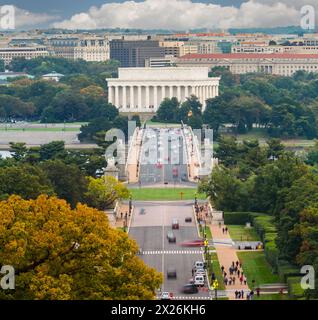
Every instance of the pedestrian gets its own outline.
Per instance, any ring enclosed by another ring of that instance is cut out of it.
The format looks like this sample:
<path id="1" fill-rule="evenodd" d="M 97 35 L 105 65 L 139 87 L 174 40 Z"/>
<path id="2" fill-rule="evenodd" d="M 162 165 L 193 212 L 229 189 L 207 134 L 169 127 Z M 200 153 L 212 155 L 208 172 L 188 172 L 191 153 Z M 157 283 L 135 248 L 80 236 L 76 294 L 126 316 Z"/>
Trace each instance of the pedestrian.
<path id="1" fill-rule="evenodd" d="M 236 261 L 236 267 L 240 266 L 239 265 L 239 261 Z"/>
<path id="2" fill-rule="evenodd" d="M 248 278 L 244 277 L 244 285 L 247 285 L 247 279 Z"/>
<path id="3" fill-rule="evenodd" d="M 235 285 L 235 284 L 236 279 L 234 275 L 232 278 L 233 285 Z"/>
<path id="4" fill-rule="evenodd" d="M 228 227 L 226 227 L 225 230 L 225 234 L 229 233 L 228 232 Z"/>
<path id="5" fill-rule="evenodd" d="M 224 283 L 226 287 L 228 283 L 228 278 L 226 277 L 224 277 Z"/>
<path id="6" fill-rule="evenodd" d="M 243 291 L 242 289 L 241 294 L 242 299 L 244 299 L 244 289 Z"/>
<path id="7" fill-rule="evenodd" d="M 222 225 L 220 221 L 219 223 L 219 228 L 221 228 L 221 224 Z"/>
<path id="8" fill-rule="evenodd" d="M 237 274 L 239 278 L 240 276 L 240 270 L 237 270 Z"/>
<path id="9" fill-rule="evenodd" d="M 222 275 L 224 273 L 224 269 L 225 269 L 223 265 L 221 267 Z"/>
<path id="10" fill-rule="evenodd" d="M 241 292 L 239 290 L 237 297 L 239 299 L 241 299 Z"/>
<path id="11" fill-rule="evenodd" d="M 246 295 L 246 300 L 250 300 L 250 294 L 248 292 Z"/>
<path id="12" fill-rule="evenodd" d="M 228 281 L 229 285 L 232 285 L 232 278 L 230 277 Z"/>
<path id="13" fill-rule="evenodd" d="M 238 297 L 238 291 L 236 289 L 235 294 L 235 299 L 239 298 Z"/>
<path id="14" fill-rule="evenodd" d="M 240 281 L 241 286 L 243 283 L 243 277 L 241 276 L 239 279 Z"/>
<path id="15" fill-rule="evenodd" d="M 235 264 L 233 260 L 232 263 L 232 268 L 235 268 Z"/>
<path id="16" fill-rule="evenodd" d="M 229 269 L 229 274 L 232 275 L 233 274 L 233 270 L 231 266 Z"/>
<path id="17" fill-rule="evenodd" d="M 253 300 L 254 295 L 254 291 L 252 290 L 251 289 L 250 296 L 251 300 Z"/>
<path id="18" fill-rule="evenodd" d="M 125 216 L 126 221 L 128 217 L 128 213 L 126 211 Z"/>
<path id="19" fill-rule="evenodd" d="M 211 277 L 212 282 L 216 280 L 216 277 L 214 272 L 212 272 Z"/>
<path id="20" fill-rule="evenodd" d="M 121 219 L 123 218 L 123 212 L 120 213 Z"/>
<path id="21" fill-rule="evenodd" d="M 224 235 L 225 232 L 225 228 L 222 228 L 222 232 Z"/>
<path id="22" fill-rule="evenodd" d="M 238 267 L 236 265 L 234 269 L 235 273 L 237 273 L 238 269 Z"/>
<path id="23" fill-rule="evenodd" d="M 227 274 L 224 270 L 224 277 L 228 276 L 227 275 Z"/>

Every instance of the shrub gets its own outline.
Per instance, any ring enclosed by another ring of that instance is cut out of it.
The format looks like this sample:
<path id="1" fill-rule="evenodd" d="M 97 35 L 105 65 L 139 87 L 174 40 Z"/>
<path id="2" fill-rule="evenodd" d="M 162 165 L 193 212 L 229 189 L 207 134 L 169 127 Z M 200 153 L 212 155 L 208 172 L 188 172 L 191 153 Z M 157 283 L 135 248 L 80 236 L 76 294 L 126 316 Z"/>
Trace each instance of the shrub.
<path id="1" fill-rule="evenodd" d="M 289 277 L 287 280 L 288 289 L 289 295 L 291 298 L 300 298 L 304 296 L 305 292 L 301 287 L 301 277 Z"/>
<path id="2" fill-rule="evenodd" d="M 265 241 L 265 233 L 276 233 L 277 231 L 276 227 L 274 224 L 273 217 L 271 216 L 257 216 L 259 217 L 255 217 L 253 221 L 253 226 L 254 226 L 256 231 L 259 235 L 261 238 L 264 243 Z"/>
<path id="3" fill-rule="evenodd" d="M 272 267 L 274 272 L 277 272 L 277 265 L 279 252 L 277 247 L 275 241 L 270 241 L 265 244 L 265 250 L 264 248 L 265 256 L 268 262 Z"/>
<path id="4" fill-rule="evenodd" d="M 277 269 L 279 277 L 282 282 L 287 282 L 287 281 L 289 277 L 293 277 L 300 276 L 300 273 L 299 268 L 295 267 L 297 266 L 292 265 L 287 261 L 283 260 L 279 260 L 278 263 Z"/>
<path id="5" fill-rule="evenodd" d="M 253 221 L 254 217 L 262 216 L 265 215 L 261 213 L 247 212 L 225 212 L 224 215 L 224 223 L 228 225 L 244 225 L 249 222 L 251 223 Z"/>

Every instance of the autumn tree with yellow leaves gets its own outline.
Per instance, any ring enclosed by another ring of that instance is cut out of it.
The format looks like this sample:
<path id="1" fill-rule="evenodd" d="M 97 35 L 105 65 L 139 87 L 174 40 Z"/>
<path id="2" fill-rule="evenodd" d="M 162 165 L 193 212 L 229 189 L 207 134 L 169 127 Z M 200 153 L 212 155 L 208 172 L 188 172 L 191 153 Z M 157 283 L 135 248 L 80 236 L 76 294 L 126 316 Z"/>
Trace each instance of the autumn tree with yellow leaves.
<path id="1" fill-rule="evenodd" d="M 80 204 L 73 210 L 66 201 L 42 195 L 34 200 L 24 200 L 17 196 L 12 196 L 6 201 L 0 202 L 0 265 L 12 265 L 15 269 L 16 290 L 0 290 L 0 299 L 55 299 L 59 300 L 98 299 L 122 299 L 126 300 L 153 299 L 157 288 L 159 288 L 162 281 L 162 275 L 148 266 L 136 255 L 138 250 L 136 242 L 128 238 L 128 234 L 110 227 L 106 214 L 97 210 Z"/>

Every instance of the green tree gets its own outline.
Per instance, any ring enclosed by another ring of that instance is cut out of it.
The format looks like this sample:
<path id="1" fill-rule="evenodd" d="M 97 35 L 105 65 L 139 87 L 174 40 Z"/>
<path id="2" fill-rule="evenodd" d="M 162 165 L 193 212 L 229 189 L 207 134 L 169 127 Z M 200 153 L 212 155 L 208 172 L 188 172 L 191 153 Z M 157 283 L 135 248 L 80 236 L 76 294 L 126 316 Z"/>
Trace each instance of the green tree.
<path id="1" fill-rule="evenodd" d="M 60 160 L 50 160 L 44 162 L 40 165 L 41 169 L 45 172 L 48 178 L 53 186 L 55 194 L 60 198 L 64 199 L 68 202 L 74 207 L 76 206 L 78 202 L 84 202 L 84 195 L 87 190 L 88 183 L 85 176 L 76 165 L 67 165 Z"/>
<path id="2" fill-rule="evenodd" d="M 130 194 L 128 190 L 122 183 L 118 182 L 116 178 L 109 176 L 104 178 L 95 179 L 91 177 L 89 179 L 88 190 L 85 195 L 87 200 L 87 203 L 91 206 L 98 209 L 103 210 L 112 206 L 116 200 L 128 199 Z"/>
<path id="3" fill-rule="evenodd" d="M 167 122 L 176 122 L 176 116 L 178 109 L 180 105 L 178 100 L 176 100 L 178 99 L 174 97 L 170 99 L 169 98 L 165 98 L 161 103 L 157 111 L 157 119 L 158 121 Z"/>
<path id="4" fill-rule="evenodd" d="M 32 166 L 26 165 L 16 166 L 0 168 L 0 194 L 2 199 L 7 199 L 11 195 L 18 195 L 26 199 L 34 199 L 41 194 L 45 194 L 52 195 L 54 192 L 53 187 L 50 181 L 47 177 L 45 173 L 40 168 Z"/>

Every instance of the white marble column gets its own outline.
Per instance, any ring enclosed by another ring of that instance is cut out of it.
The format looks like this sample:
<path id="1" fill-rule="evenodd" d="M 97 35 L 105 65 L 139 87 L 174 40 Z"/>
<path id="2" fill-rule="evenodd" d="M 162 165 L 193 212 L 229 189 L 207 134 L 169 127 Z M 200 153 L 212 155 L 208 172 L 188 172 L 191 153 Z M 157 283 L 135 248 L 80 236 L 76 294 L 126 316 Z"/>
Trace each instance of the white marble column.
<path id="1" fill-rule="evenodd" d="M 146 89 L 146 109 L 149 109 L 150 101 L 150 88 L 147 84 Z"/>
<path id="2" fill-rule="evenodd" d="M 158 107 L 158 86 L 155 85 L 154 88 L 154 111 L 157 111 Z"/>
<path id="3" fill-rule="evenodd" d="M 178 86 L 177 89 L 177 98 L 179 102 L 182 100 L 181 93 L 181 86 Z"/>
<path id="4" fill-rule="evenodd" d="M 138 110 L 141 111 L 142 111 L 142 93 L 141 95 L 142 86 L 140 86 L 142 85 L 138 86 Z"/>
<path id="5" fill-rule="evenodd" d="M 162 98 L 161 96 L 162 102 L 166 97 L 166 87 L 165 86 L 161 86 L 161 92 Z"/>
<path id="6" fill-rule="evenodd" d="M 169 86 L 169 94 L 170 100 L 173 96 L 173 86 Z"/>
<path id="7" fill-rule="evenodd" d="M 189 96 L 189 88 L 186 84 L 185 89 L 185 101 Z"/>
<path id="8" fill-rule="evenodd" d="M 115 89 L 115 105 L 118 109 L 120 107 L 119 104 L 119 88 L 116 84 Z"/>
<path id="9" fill-rule="evenodd" d="M 130 86 L 130 109 L 135 108 L 134 97 L 134 86 Z"/>
<path id="10" fill-rule="evenodd" d="M 125 84 L 123 87 L 123 101 L 122 99 L 123 103 L 123 110 L 126 110 L 127 108 L 127 87 Z"/>
<path id="11" fill-rule="evenodd" d="M 109 86 L 108 89 L 108 102 L 112 104 L 113 104 L 113 86 Z"/>

